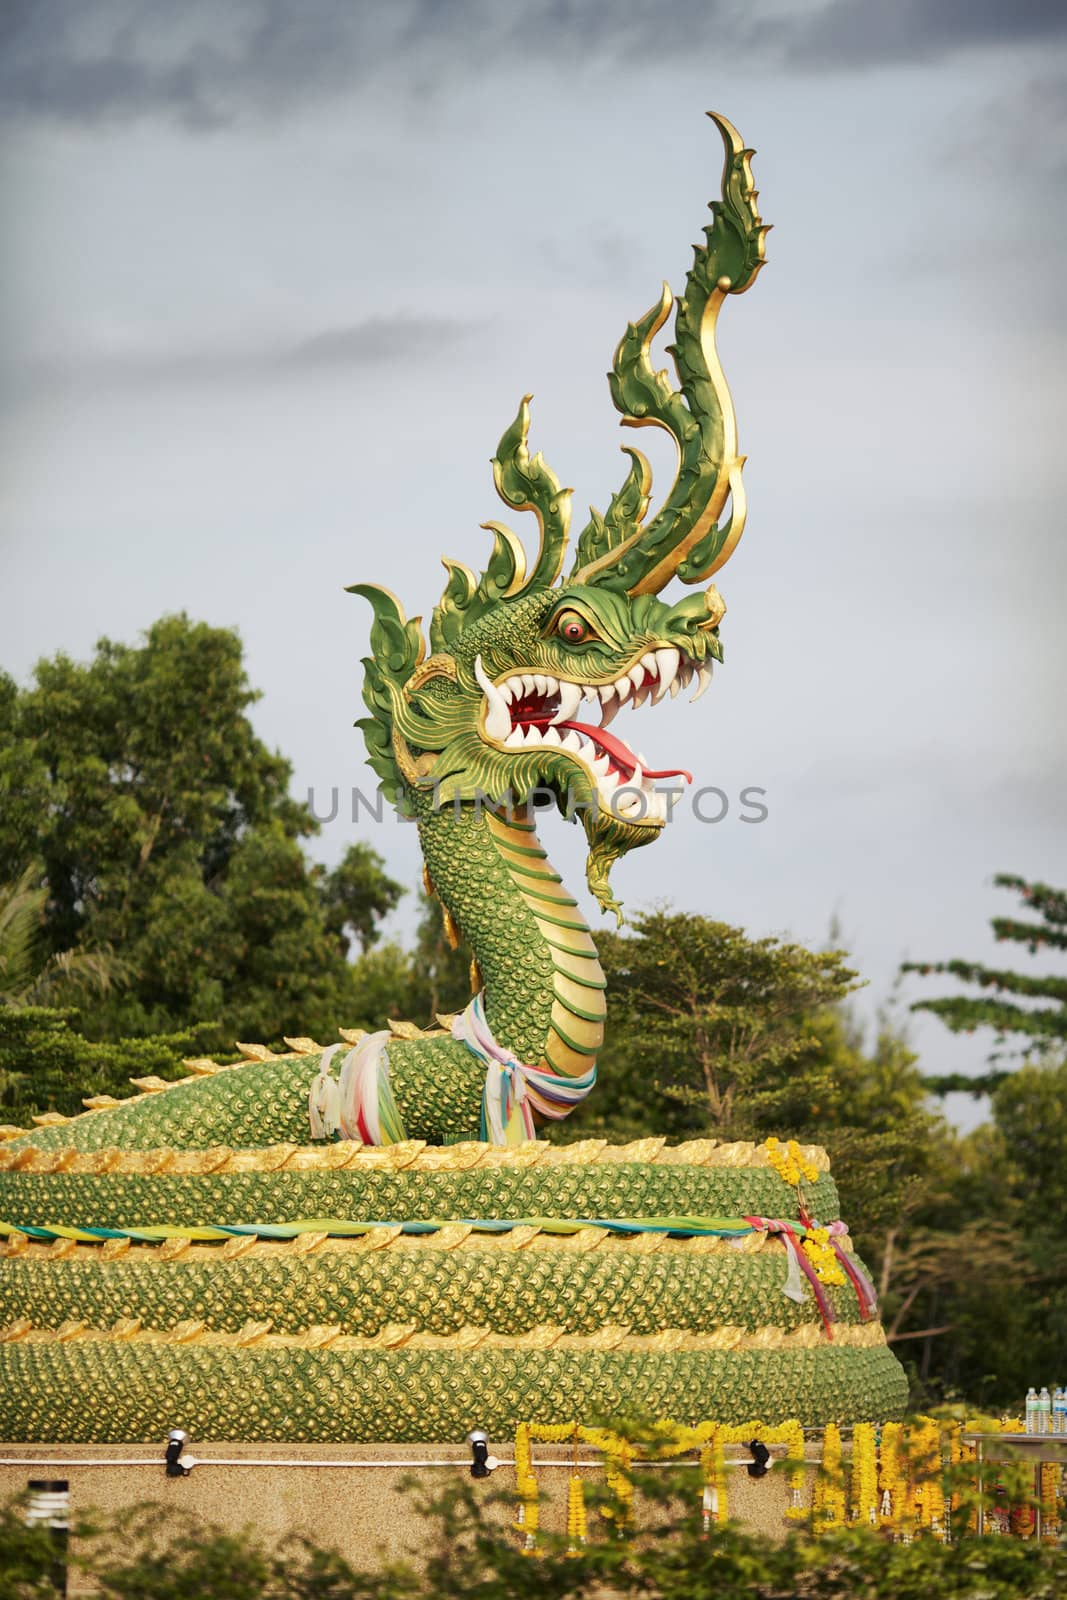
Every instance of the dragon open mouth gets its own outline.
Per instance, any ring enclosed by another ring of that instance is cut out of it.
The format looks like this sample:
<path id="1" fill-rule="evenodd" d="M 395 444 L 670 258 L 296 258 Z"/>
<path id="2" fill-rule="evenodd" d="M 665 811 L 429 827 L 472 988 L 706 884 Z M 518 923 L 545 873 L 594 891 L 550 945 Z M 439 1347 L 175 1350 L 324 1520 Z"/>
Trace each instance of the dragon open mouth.
<path id="1" fill-rule="evenodd" d="M 676 695 L 697 677 L 696 701 L 711 681 L 711 662 L 698 664 L 672 646 L 649 650 L 626 673 L 609 683 L 582 685 L 541 673 L 513 674 L 495 685 L 486 675 L 479 656 L 475 664 L 476 677 L 486 697 L 485 733 L 511 751 L 543 747 L 560 749 L 578 757 L 593 775 L 601 802 L 619 817 L 658 823 L 667 818 L 667 795 L 654 789 L 654 780 L 679 777 L 691 783 L 691 774 L 683 769 L 650 770 L 645 757 L 605 730 L 624 704 L 637 707 Z M 600 717 L 597 723 L 578 719 L 584 710 Z"/>

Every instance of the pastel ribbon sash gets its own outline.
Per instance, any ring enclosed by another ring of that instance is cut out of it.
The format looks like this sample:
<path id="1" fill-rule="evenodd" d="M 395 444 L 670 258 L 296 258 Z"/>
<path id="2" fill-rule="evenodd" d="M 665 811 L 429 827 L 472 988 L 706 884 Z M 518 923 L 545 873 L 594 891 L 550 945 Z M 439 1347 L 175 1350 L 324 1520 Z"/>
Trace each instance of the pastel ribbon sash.
<path id="1" fill-rule="evenodd" d="M 334 1056 L 345 1046 L 336 1044 L 323 1051 L 318 1076 L 313 1080 L 308 1097 L 309 1120 L 312 1139 L 343 1138 L 377 1146 L 392 1145 L 407 1137 L 390 1088 L 387 1046 L 392 1036 L 387 1030 L 366 1036 L 345 1055 L 336 1080 L 330 1071 Z"/>
<path id="2" fill-rule="evenodd" d="M 487 1066 L 481 1113 L 481 1138 L 490 1144 L 513 1146 L 536 1138 L 534 1111 L 551 1120 L 561 1120 L 590 1092 L 596 1081 L 595 1063 L 586 1073 L 570 1078 L 548 1069 L 523 1064 L 514 1053 L 496 1042 L 485 1015 L 483 990 L 472 1000 L 464 1012 L 454 1019 L 451 1033 Z"/>

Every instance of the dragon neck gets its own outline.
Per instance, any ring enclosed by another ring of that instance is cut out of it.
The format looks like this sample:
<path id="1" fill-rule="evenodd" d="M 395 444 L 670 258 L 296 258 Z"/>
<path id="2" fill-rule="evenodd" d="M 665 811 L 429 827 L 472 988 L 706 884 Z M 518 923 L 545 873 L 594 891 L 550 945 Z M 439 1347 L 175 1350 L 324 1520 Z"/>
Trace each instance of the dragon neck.
<path id="1" fill-rule="evenodd" d="M 417 810 L 420 840 L 431 885 L 458 931 L 473 951 L 484 982 L 486 1015 L 495 1038 L 527 1065 L 544 1066 L 569 1077 L 584 1074 L 594 1063 L 604 1035 L 605 982 L 591 934 L 576 903 L 547 859 L 527 809 L 495 816 L 483 805 L 459 804 L 453 807 Z"/>

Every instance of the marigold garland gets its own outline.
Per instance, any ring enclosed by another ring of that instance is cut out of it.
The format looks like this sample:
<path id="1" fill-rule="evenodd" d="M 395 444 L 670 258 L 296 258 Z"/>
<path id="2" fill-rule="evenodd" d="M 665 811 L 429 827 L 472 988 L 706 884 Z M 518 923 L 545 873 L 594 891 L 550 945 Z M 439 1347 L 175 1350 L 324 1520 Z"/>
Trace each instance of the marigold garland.
<path id="1" fill-rule="evenodd" d="M 878 1513 L 877 1448 L 875 1427 L 871 1424 L 861 1423 L 853 1426 L 850 1484 L 849 1524 L 854 1525 L 877 1525 Z"/>
<path id="2" fill-rule="evenodd" d="M 852 1429 L 851 1465 L 846 1488 L 840 1427 L 830 1422 L 823 1431 L 821 1469 L 816 1479 L 811 1508 L 813 1530 L 817 1535 L 847 1525 L 879 1525 L 890 1537 L 908 1542 L 916 1533 L 946 1541 L 952 1536 L 951 1517 L 962 1505 L 958 1467 L 975 1463 L 976 1450 L 962 1439 L 966 1424 L 919 1415 L 906 1424 L 855 1424 Z M 804 1519 L 805 1441 L 801 1423 L 793 1419 L 772 1428 L 757 1420 L 735 1426 L 709 1421 L 690 1427 L 663 1421 L 653 1426 L 649 1437 L 636 1444 L 608 1430 L 572 1424 L 521 1424 L 515 1436 L 516 1487 L 520 1502 L 515 1527 L 524 1537 L 523 1550 L 534 1550 L 538 1523 L 538 1494 L 531 1453 L 531 1442 L 584 1444 L 600 1450 L 613 1502 L 603 1513 L 621 1537 L 633 1528 L 632 1466 L 635 1460 L 657 1461 L 699 1451 L 702 1485 L 701 1509 L 704 1531 L 728 1517 L 726 1446 L 757 1441 L 788 1446 L 784 1466 L 790 1492 L 789 1519 Z M 1055 1463 L 1043 1463 L 1038 1485 L 1044 1539 L 1059 1538 L 1064 1471 Z M 575 1469 L 568 1484 L 568 1553 L 578 1555 L 588 1535 L 582 1477 Z M 1033 1509 L 1019 1505 L 1003 1523 L 1024 1538 L 1033 1531 Z M 981 1419 L 982 1431 L 1022 1432 L 1020 1420 L 1005 1418 L 997 1425 Z"/>
<path id="3" fill-rule="evenodd" d="M 817 1534 L 845 1525 L 845 1492 L 841 1461 L 841 1440 L 840 1431 L 836 1424 L 830 1423 L 825 1426 L 820 1472 L 817 1476 L 813 1495 L 813 1531 Z"/>
<path id="4" fill-rule="evenodd" d="M 1041 1464 L 1040 1475 L 1040 1489 L 1039 1493 L 1042 1525 L 1042 1541 L 1057 1543 L 1060 1535 L 1059 1501 L 1062 1487 L 1062 1468 L 1058 1463 L 1046 1462 Z"/>
<path id="5" fill-rule="evenodd" d="M 535 1551 L 539 1517 L 538 1487 L 532 1468 L 530 1425 L 522 1422 L 516 1431 L 515 1454 L 516 1487 L 519 1498 L 519 1506 L 514 1529 L 523 1536 L 522 1552 L 530 1554 Z"/>
<path id="6" fill-rule="evenodd" d="M 581 1474 L 576 1471 L 570 1477 L 568 1489 L 568 1502 L 567 1533 L 568 1537 L 567 1554 L 577 1556 L 585 1545 L 587 1534 L 587 1519 Z"/>
<path id="7" fill-rule="evenodd" d="M 764 1141 L 763 1148 L 766 1152 L 771 1166 L 784 1181 L 792 1187 L 798 1187 L 802 1177 L 813 1183 L 818 1179 L 818 1168 L 804 1157 L 798 1142 L 792 1138 L 784 1147 L 778 1138 L 772 1136 Z"/>
<path id="8" fill-rule="evenodd" d="M 813 1227 L 808 1229 L 802 1241 L 802 1248 L 813 1267 L 819 1280 L 824 1284 L 846 1286 L 848 1280 L 830 1241 L 829 1229 L 824 1227 Z"/>

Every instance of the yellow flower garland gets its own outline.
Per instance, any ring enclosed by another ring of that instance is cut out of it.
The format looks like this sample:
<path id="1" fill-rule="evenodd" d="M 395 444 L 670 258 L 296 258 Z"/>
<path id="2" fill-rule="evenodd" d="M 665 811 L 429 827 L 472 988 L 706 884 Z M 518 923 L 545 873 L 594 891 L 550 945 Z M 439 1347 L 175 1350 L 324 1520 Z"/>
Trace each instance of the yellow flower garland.
<path id="1" fill-rule="evenodd" d="M 825 1284 L 845 1286 L 848 1281 L 830 1241 L 829 1231 L 825 1226 L 808 1229 L 802 1241 L 802 1248 L 811 1263 L 820 1281 Z"/>
<path id="2" fill-rule="evenodd" d="M 876 1433 L 873 1424 L 861 1423 L 853 1426 L 850 1486 L 849 1524 L 854 1525 L 878 1525 L 878 1490 Z"/>
<path id="3" fill-rule="evenodd" d="M 699 1450 L 703 1481 L 703 1509 L 706 1526 L 727 1516 L 727 1490 L 724 1445 L 756 1441 L 787 1446 L 785 1466 L 792 1502 L 786 1515 L 800 1519 L 806 1515 L 801 1502 L 804 1479 L 804 1433 L 799 1421 L 792 1419 L 771 1428 L 759 1420 L 730 1426 L 708 1421 L 693 1427 L 664 1422 L 655 1426 L 652 1437 L 636 1445 L 606 1429 L 573 1424 L 520 1424 L 515 1436 L 516 1488 L 521 1503 L 513 1528 L 524 1535 L 524 1550 L 533 1550 L 538 1523 L 538 1500 L 531 1453 L 531 1442 L 584 1444 L 599 1450 L 604 1455 L 606 1477 L 616 1504 L 605 1511 L 606 1520 L 615 1522 L 621 1535 L 631 1527 L 633 1496 L 631 1470 L 634 1460 L 665 1460 Z M 574 1542 L 571 1524 L 578 1473 L 572 1476 L 568 1497 L 568 1536 Z"/>
<path id="4" fill-rule="evenodd" d="M 888 1422 L 879 1430 L 866 1422 L 853 1425 L 851 1467 L 845 1488 L 840 1427 L 831 1423 L 823 1431 L 821 1466 L 812 1498 L 812 1526 L 816 1535 L 847 1525 L 878 1525 L 892 1537 L 908 1541 L 919 1532 L 945 1541 L 950 1536 L 949 1517 L 962 1505 L 958 1482 L 946 1496 L 945 1470 L 975 1462 L 975 1450 L 963 1442 L 964 1424 L 921 1416 L 906 1424 Z M 639 1445 L 606 1429 L 569 1424 L 520 1424 L 515 1441 L 516 1487 L 520 1502 L 515 1526 L 528 1553 L 534 1550 L 538 1525 L 538 1495 L 531 1450 L 532 1442 L 584 1444 L 600 1451 L 614 1502 L 603 1514 L 621 1536 L 633 1529 L 632 1465 L 637 1460 L 665 1460 L 698 1451 L 702 1478 L 702 1515 L 705 1532 L 728 1515 L 726 1445 L 757 1441 L 788 1446 L 784 1466 L 790 1492 L 789 1519 L 806 1519 L 803 1492 L 805 1478 L 804 1433 L 799 1421 L 793 1419 L 772 1428 L 757 1420 L 733 1426 L 710 1421 L 692 1427 L 659 1422 Z M 1040 1479 L 1043 1536 L 1051 1540 L 1059 1536 L 1063 1472 L 1057 1464 L 1043 1464 Z M 575 1469 L 568 1484 L 568 1553 L 578 1555 L 588 1533 L 581 1475 Z M 996 1426 L 983 1419 L 980 1426 L 1010 1432 L 1022 1431 L 1021 1420 L 1005 1418 Z M 1016 1532 L 1025 1537 L 1033 1524 L 1016 1515 Z"/>
<path id="5" fill-rule="evenodd" d="M 568 1536 L 567 1555 L 578 1555 L 586 1543 L 587 1529 L 587 1519 L 581 1474 L 575 1471 L 569 1481 L 567 1531 Z"/>
<path id="6" fill-rule="evenodd" d="M 841 1436 L 837 1425 L 830 1423 L 825 1426 L 821 1467 L 816 1480 L 813 1498 L 813 1531 L 817 1534 L 845 1525 L 845 1493 L 841 1462 Z"/>
<path id="7" fill-rule="evenodd" d="M 770 1164 L 783 1180 L 792 1187 L 797 1187 L 802 1177 L 813 1183 L 818 1179 L 818 1168 L 804 1157 L 797 1141 L 792 1139 L 784 1147 L 778 1138 L 771 1136 L 764 1142 L 763 1147 L 767 1154 Z"/>
<path id="8" fill-rule="evenodd" d="M 1043 1541 L 1055 1543 L 1059 1541 L 1060 1531 L 1059 1504 L 1062 1486 L 1062 1467 L 1057 1463 L 1046 1462 L 1041 1464 L 1040 1475 L 1040 1497 Z"/>
<path id="9" fill-rule="evenodd" d="M 519 1507 L 514 1527 L 523 1537 L 523 1552 L 531 1554 L 535 1551 L 539 1517 L 539 1492 L 532 1468 L 530 1425 L 522 1422 L 516 1431 L 515 1454 L 516 1487 L 519 1498 Z"/>

